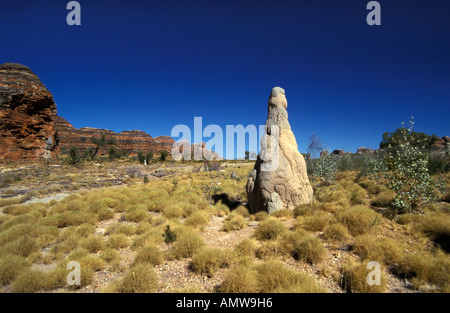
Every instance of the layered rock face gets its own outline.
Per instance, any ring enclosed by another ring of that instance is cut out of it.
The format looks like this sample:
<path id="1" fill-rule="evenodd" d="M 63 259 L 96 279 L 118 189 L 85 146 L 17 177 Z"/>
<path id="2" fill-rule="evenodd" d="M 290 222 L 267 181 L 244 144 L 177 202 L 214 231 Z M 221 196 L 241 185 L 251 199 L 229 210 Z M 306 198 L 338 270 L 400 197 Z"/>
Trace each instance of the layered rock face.
<path id="1" fill-rule="evenodd" d="M 27 67 L 19 64 L 11 63 L 0 64 L 0 158 L 10 160 L 51 158 L 55 156 L 58 152 L 57 146 L 58 142 L 54 126 L 57 112 L 55 103 L 52 95 L 35 74 Z"/>
<path id="2" fill-rule="evenodd" d="M 94 145 L 91 141 L 91 138 L 99 138 L 104 135 L 108 138 L 115 138 L 117 144 L 116 148 L 120 150 L 124 150 L 132 154 L 136 154 L 140 152 L 145 153 L 152 151 L 156 154 L 161 152 L 164 150 L 170 152 L 170 148 L 174 142 L 173 138 L 166 136 L 162 136 L 154 138 L 150 135 L 142 131 L 137 130 L 125 131 L 118 133 L 110 130 L 87 127 L 80 128 L 78 129 L 74 127 L 66 120 L 59 116 L 56 119 L 56 129 L 58 133 L 60 150 L 64 151 L 68 149 L 72 146 L 78 147 L 81 151 L 94 147 Z M 107 153 L 105 148 L 98 153 L 103 154 Z"/>
<path id="3" fill-rule="evenodd" d="M 272 88 L 268 103 L 268 116 L 266 124 L 266 132 L 261 141 L 261 150 L 254 167 L 249 176 L 246 187 L 248 199 L 248 207 L 250 212 L 266 211 L 270 214 L 283 208 L 292 209 L 299 205 L 311 202 L 313 198 L 313 191 L 308 179 L 305 160 L 298 150 L 297 142 L 289 124 L 287 110 L 287 101 L 285 95 L 285 91 L 279 87 Z"/>

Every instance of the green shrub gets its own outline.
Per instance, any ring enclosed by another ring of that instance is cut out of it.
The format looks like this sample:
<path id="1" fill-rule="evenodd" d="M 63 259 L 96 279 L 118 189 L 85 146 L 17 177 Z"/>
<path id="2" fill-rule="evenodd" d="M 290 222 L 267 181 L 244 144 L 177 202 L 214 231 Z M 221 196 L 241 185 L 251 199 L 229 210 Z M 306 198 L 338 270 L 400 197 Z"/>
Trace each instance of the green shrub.
<path id="1" fill-rule="evenodd" d="M 384 135 L 383 143 L 387 148 L 386 155 L 382 158 L 380 157 L 371 159 L 369 170 L 371 177 L 385 184 L 387 188 L 395 192 L 395 197 L 392 202 L 392 207 L 391 211 L 393 215 L 400 213 L 416 213 L 421 211 L 420 205 L 438 200 L 438 193 L 443 190 L 444 186 L 443 181 L 436 181 L 431 177 L 428 166 L 429 157 L 423 148 L 426 140 L 418 136 L 413 130 L 414 121 L 410 121 L 410 127 L 406 128 L 404 125 L 393 133 Z"/>

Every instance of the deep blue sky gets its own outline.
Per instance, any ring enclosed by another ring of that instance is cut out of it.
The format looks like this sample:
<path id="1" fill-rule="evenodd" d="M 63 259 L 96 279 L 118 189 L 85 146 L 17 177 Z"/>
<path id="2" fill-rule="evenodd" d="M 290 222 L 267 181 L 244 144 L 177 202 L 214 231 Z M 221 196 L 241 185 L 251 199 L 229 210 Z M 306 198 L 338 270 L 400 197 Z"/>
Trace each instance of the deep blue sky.
<path id="1" fill-rule="evenodd" d="M 411 116 L 415 116 L 415 130 L 441 136 L 450 135 L 449 117 L 450 113 L 450 0 L 380 0 L 382 26 L 368 26 L 366 22 L 368 0 L 254 1 L 148 0 L 144 1 L 94 0 L 80 0 L 82 26 L 67 26 L 66 21 L 66 0 L 0 1 L 0 62 L 16 62 L 29 66 L 53 94 L 58 107 L 58 114 L 66 118 L 76 127 L 90 126 L 118 131 L 140 129 L 154 136 L 170 135 L 173 126 L 180 124 L 193 125 L 194 116 L 203 116 L 203 124 L 234 125 L 264 124 L 267 116 L 267 102 L 272 86 L 285 87 L 290 122 L 301 152 L 305 152 L 309 137 L 316 132 L 326 147 L 355 152 L 359 146 L 377 148 L 384 131 L 393 131 Z"/>

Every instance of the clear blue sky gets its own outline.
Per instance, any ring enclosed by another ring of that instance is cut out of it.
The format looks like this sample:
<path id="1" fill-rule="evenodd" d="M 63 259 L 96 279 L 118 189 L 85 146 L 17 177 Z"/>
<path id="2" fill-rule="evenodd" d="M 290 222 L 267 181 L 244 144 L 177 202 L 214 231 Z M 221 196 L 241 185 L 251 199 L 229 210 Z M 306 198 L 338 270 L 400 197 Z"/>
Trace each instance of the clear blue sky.
<path id="1" fill-rule="evenodd" d="M 271 88 L 278 85 L 286 89 L 289 119 L 301 152 L 305 152 L 308 139 L 315 132 L 327 147 L 355 152 L 359 146 L 377 148 L 384 131 L 393 131 L 412 116 L 416 117 L 416 130 L 440 136 L 450 135 L 450 108 L 450 0 L 380 0 L 382 26 L 367 26 L 367 0 L 264 1 L 173 0 L 120 1 L 116 0 L 81 0 L 81 26 L 67 26 L 66 20 L 68 0 L 0 1 L 0 62 L 16 62 L 29 66 L 53 94 L 58 108 L 58 113 L 77 127 L 90 126 L 118 131 L 140 129 L 154 136 L 169 135 L 176 124 L 193 125 L 194 116 L 203 116 L 203 124 L 234 125 L 264 124 L 267 116 L 267 102 Z"/>

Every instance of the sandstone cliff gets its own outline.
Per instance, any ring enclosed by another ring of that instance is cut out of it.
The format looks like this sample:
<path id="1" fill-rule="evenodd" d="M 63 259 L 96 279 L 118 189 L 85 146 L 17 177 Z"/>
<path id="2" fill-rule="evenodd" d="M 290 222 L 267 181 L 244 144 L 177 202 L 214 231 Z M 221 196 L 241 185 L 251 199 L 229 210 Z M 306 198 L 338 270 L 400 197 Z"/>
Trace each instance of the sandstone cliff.
<path id="1" fill-rule="evenodd" d="M 35 74 L 27 67 L 19 64 L 11 63 L 0 64 L 0 159 L 12 160 L 50 158 L 55 156 L 58 152 L 54 124 L 56 117 L 56 106 L 52 95 Z"/>
<path id="2" fill-rule="evenodd" d="M 156 154 L 164 150 L 170 152 L 170 149 L 174 141 L 171 137 L 166 136 L 162 136 L 154 138 L 150 135 L 142 131 L 138 130 L 123 131 L 119 133 L 110 130 L 97 128 L 85 127 L 78 129 L 74 127 L 65 119 L 59 116 L 56 119 L 56 129 L 58 134 L 60 150 L 64 151 L 68 149 L 72 146 L 78 147 L 81 151 L 94 147 L 94 145 L 91 141 L 91 138 L 100 138 L 103 134 L 108 138 L 112 137 L 116 139 L 117 149 L 126 151 L 132 155 L 140 152 L 145 153 L 152 151 Z M 98 152 L 102 154 L 107 153 L 106 149 Z"/>

